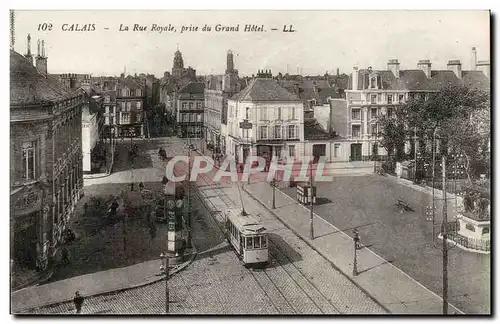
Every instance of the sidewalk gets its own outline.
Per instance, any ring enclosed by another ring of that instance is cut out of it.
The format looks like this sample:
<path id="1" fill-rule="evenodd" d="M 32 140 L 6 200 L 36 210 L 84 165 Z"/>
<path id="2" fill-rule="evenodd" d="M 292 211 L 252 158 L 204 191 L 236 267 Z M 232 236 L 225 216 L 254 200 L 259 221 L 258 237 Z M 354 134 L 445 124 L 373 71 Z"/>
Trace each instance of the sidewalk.
<path id="1" fill-rule="evenodd" d="M 79 291 L 84 297 L 88 297 L 112 292 L 134 288 L 150 284 L 164 279 L 164 276 L 159 275 L 159 267 L 161 263 L 161 259 L 136 264 L 131 266 L 103 271 L 84 275 L 39 286 L 30 287 L 16 291 L 11 294 L 11 313 L 15 314 L 24 313 L 35 308 L 72 301 L 76 291 Z M 171 276 L 187 267 L 195 258 L 198 253 L 194 252 L 186 257 L 189 258 L 182 263 L 171 268 L 170 275 Z"/>
<path id="2" fill-rule="evenodd" d="M 309 238 L 309 210 L 304 206 L 300 205 L 292 198 L 277 190 L 276 195 L 276 210 L 269 209 L 272 201 L 272 190 L 268 183 L 254 183 L 246 186 L 244 190 L 265 206 L 298 235 L 310 246 L 327 259 L 338 269 L 353 281 L 393 314 L 442 314 L 442 298 L 437 295 L 379 256 L 368 248 L 363 248 L 357 252 L 358 276 L 352 276 L 354 248 L 352 238 L 315 214 L 314 221 L 314 232 L 315 238 L 312 242 Z M 457 313 L 461 314 L 462 312 L 449 304 L 449 314 Z"/>

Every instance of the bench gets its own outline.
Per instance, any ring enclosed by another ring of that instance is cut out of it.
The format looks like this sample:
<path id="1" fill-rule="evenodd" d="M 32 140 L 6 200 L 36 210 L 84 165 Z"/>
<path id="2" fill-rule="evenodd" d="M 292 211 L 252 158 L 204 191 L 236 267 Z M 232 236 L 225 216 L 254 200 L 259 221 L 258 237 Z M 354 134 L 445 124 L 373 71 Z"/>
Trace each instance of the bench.
<path id="1" fill-rule="evenodd" d="M 397 203 L 395 205 L 399 208 L 401 212 L 406 211 L 413 211 L 413 210 L 409 205 L 408 203 L 401 199 L 397 199 Z"/>

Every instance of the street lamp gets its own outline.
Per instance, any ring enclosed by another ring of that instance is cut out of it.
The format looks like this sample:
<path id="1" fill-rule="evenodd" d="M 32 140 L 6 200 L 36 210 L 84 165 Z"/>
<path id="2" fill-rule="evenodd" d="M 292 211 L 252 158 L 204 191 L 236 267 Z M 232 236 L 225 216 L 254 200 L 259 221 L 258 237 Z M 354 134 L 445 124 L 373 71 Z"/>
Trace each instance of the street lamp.
<path id="1" fill-rule="evenodd" d="M 276 181 L 276 180 L 274 177 L 271 182 L 271 185 L 273 189 L 272 192 L 272 209 L 276 209 L 275 200 Z"/>
<path id="2" fill-rule="evenodd" d="M 354 249 L 353 270 L 353 276 L 357 276 L 359 274 L 357 266 L 357 252 L 359 244 L 359 231 L 356 229 L 354 229 L 353 231 L 354 237 L 353 235 Z"/>
<path id="3" fill-rule="evenodd" d="M 159 255 L 162 261 L 162 263 L 160 267 L 160 275 L 164 275 L 165 277 L 165 314 L 169 314 L 169 291 L 168 286 L 169 266 L 169 257 L 165 254 L 163 252 Z"/>

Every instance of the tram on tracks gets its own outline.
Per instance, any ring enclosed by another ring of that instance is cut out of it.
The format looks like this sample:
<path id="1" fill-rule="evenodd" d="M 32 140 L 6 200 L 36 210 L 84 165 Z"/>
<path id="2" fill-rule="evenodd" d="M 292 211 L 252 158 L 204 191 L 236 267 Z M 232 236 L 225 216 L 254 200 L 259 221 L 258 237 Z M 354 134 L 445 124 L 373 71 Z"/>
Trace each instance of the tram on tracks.
<path id="1" fill-rule="evenodd" d="M 269 263 L 268 246 L 268 237 L 266 228 L 260 224 L 260 222 L 249 215 L 243 216 L 240 209 L 229 209 L 225 214 L 227 239 L 234 249 L 239 257 L 243 262 L 246 267 L 254 267 L 264 266 Z"/>

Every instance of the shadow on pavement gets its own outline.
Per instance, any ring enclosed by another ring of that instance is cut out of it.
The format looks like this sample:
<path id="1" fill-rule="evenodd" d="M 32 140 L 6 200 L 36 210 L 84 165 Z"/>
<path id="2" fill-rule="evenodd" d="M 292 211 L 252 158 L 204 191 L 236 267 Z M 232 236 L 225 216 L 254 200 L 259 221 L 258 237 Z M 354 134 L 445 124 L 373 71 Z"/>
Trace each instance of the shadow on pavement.
<path id="1" fill-rule="evenodd" d="M 270 259 L 274 259 L 278 262 L 270 262 L 267 268 L 271 268 L 279 266 L 297 262 L 302 260 L 302 256 L 280 236 L 273 233 L 268 233 L 269 245 L 269 253 Z"/>

